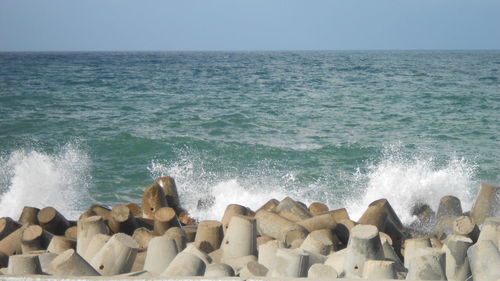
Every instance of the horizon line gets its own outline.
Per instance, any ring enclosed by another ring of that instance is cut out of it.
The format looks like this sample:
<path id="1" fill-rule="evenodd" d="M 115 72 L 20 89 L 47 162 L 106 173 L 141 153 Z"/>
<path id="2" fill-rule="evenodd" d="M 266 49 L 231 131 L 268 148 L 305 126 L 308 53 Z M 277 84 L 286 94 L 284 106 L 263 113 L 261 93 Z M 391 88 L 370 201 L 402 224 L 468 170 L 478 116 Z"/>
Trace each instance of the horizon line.
<path id="1" fill-rule="evenodd" d="M 177 49 L 154 50 L 155 49 L 147 50 L 113 50 L 109 49 L 95 50 L 56 50 L 0 50 L 0 53 L 53 53 L 57 52 L 62 53 L 80 53 L 113 52 L 152 52 L 150 53 L 157 52 L 338 52 L 361 51 L 372 51 L 374 52 L 379 51 L 383 52 L 384 51 L 500 51 L 500 48 L 495 49 L 485 48 L 457 49 L 425 49 L 427 48 L 420 49 L 414 48 L 416 49 L 183 49 L 175 50 Z"/>

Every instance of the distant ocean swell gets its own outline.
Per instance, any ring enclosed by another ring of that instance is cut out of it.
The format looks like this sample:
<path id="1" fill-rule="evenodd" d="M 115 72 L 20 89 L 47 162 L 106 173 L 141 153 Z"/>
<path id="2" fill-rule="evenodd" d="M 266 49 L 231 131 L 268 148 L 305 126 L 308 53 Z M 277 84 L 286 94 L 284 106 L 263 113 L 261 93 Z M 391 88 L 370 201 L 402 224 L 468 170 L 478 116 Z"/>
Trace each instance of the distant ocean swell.
<path id="1" fill-rule="evenodd" d="M 175 158 L 171 160 L 154 159 L 148 166 L 143 168 L 149 175 L 149 182 L 157 177 L 168 175 L 176 179 L 182 203 L 196 219 L 220 219 L 227 205 L 232 203 L 241 204 L 255 209 L 271 198 L 281 199 L 286 196 L 290 196 L 307 204 L 316 201 L 326 202 L 331 208 L 347 207 L 352 219 L 357 219 L 371 202 L 380 198 L 387 198 L 403 221 L 408 224 L 414 219 L 410 213 L 411 206 L 418 202 L 428 203 L 435 210 L 440 198 L 445 195 L 454 195 L 461 199 L 463 210 L 469 210 L 480 182 L 476 179 L 477 164 L 452 154 L 448 159 L 439 161 L 424 151 L 417 153 L 405 153 L 401 145 L 388 145 L 377 159 L 370 161 L 350 172 L 342 172 L 308 181 L 298 180 L 300 171 L 278 167 L 271 161 L 263 160 L 260 166 L 240 170 L 228 169 L 217 172 L 210 170 L 196 151 L 186 149 L 178 151 Z M 0 216 L 18 217 L 24 205 L 38 207 L 53 206 L 69 217 L 74 219 L 92 203 L 114 204 L 126 200 L 140 201 L 142 188 L 150 183 L 146 180 L 141 186 L 131 189 L 109 191 L 108 198 L 115 198 L 107 202 L 99 201 L 100 196 L 94 194 L 97 189 L 92 176 L 92 160 L 86 150 L 77 144 L 69 143 L 50 154 L 35 148 L 16 150 L 0 158 Z M 205 199 L 211 196 L 215 198 L 214 205 L 203 209 L 198 209 L 198 200 Z M 221 161 L 220 166 L 228 165 Z"/>

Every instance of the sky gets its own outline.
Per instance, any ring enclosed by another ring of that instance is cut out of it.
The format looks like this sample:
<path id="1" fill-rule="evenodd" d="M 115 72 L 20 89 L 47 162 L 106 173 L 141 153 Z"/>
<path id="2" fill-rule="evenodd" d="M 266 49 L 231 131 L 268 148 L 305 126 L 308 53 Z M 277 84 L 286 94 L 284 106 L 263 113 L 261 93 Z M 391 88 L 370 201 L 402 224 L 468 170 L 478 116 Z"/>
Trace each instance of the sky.
<path id="1" fill-rule="evenodd" d="M 379 50 L 424 49 L 500 49 L 500 0 L 302 0 L 181 0 L 177 1 L 163 0 L 134 1 L 130 0 L 0 0 L 0 51 L 156 51 L 179 50 Z"/>

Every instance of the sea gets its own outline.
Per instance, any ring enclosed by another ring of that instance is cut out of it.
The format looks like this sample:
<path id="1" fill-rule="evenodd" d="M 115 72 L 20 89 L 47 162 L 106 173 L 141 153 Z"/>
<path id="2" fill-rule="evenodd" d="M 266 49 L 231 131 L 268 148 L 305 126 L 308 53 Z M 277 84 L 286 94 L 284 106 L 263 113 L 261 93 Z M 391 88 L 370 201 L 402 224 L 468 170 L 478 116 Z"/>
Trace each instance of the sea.
<path id="1" fill-rule="evenodd" d="M 42 207 L 53 206 L 68 218 L 75 219 L 92 204 L 113 205 L 130 202 L 140 203 L 144 188 L 160 176 L 171 176 L 175 178 L 183 207 L 198 220 L 215 219 L 220 220 L 227 205 L 233 203 L 256 209 L 271 198 L 280 200 L 287 196 L 308 204 L 315 201 L 325 202 L 331 209 L 346 207 L 352 220 L 358 219 L 371 201 L 387 198 L 403 222 L 409 224 L 414 220 L 410 210 L 416 203 L 427 203 L 435 210 L 442 195 L 458 196 L 465 211 L 470 209 L 481 182 L 500 184 L 500 51 L 271 51 L 193 52 L 26 52 L 0 53 L 0 216 L 18 217 L 24 206 Z M 213 205 L 199 209 L 198 201 L 214 198 Z"/>

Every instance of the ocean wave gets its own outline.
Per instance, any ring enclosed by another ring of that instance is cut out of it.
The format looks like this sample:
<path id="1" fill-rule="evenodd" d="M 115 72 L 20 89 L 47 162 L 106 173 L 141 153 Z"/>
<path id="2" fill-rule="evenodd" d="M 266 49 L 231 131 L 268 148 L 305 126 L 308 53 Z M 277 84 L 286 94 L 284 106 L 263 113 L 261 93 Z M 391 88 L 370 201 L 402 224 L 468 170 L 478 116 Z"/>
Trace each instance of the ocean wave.
<path id="1" fill-rule="evenodd" d="M 82 202 L 90 202 L 88 190 L 91 181 L 90 170 L 91 161 L 88 155 L 75 144 L 67 144 L 53 154 L 37 149 L 18 149 L 0 159 L 0 188 L 1 192 L 0 199 L 0 216 L 9 216 L 17 220 L 24 206 L 28 206 L 40 208 L 52 206 L 68 218 L 76 219 L 84 207 Z"/>

